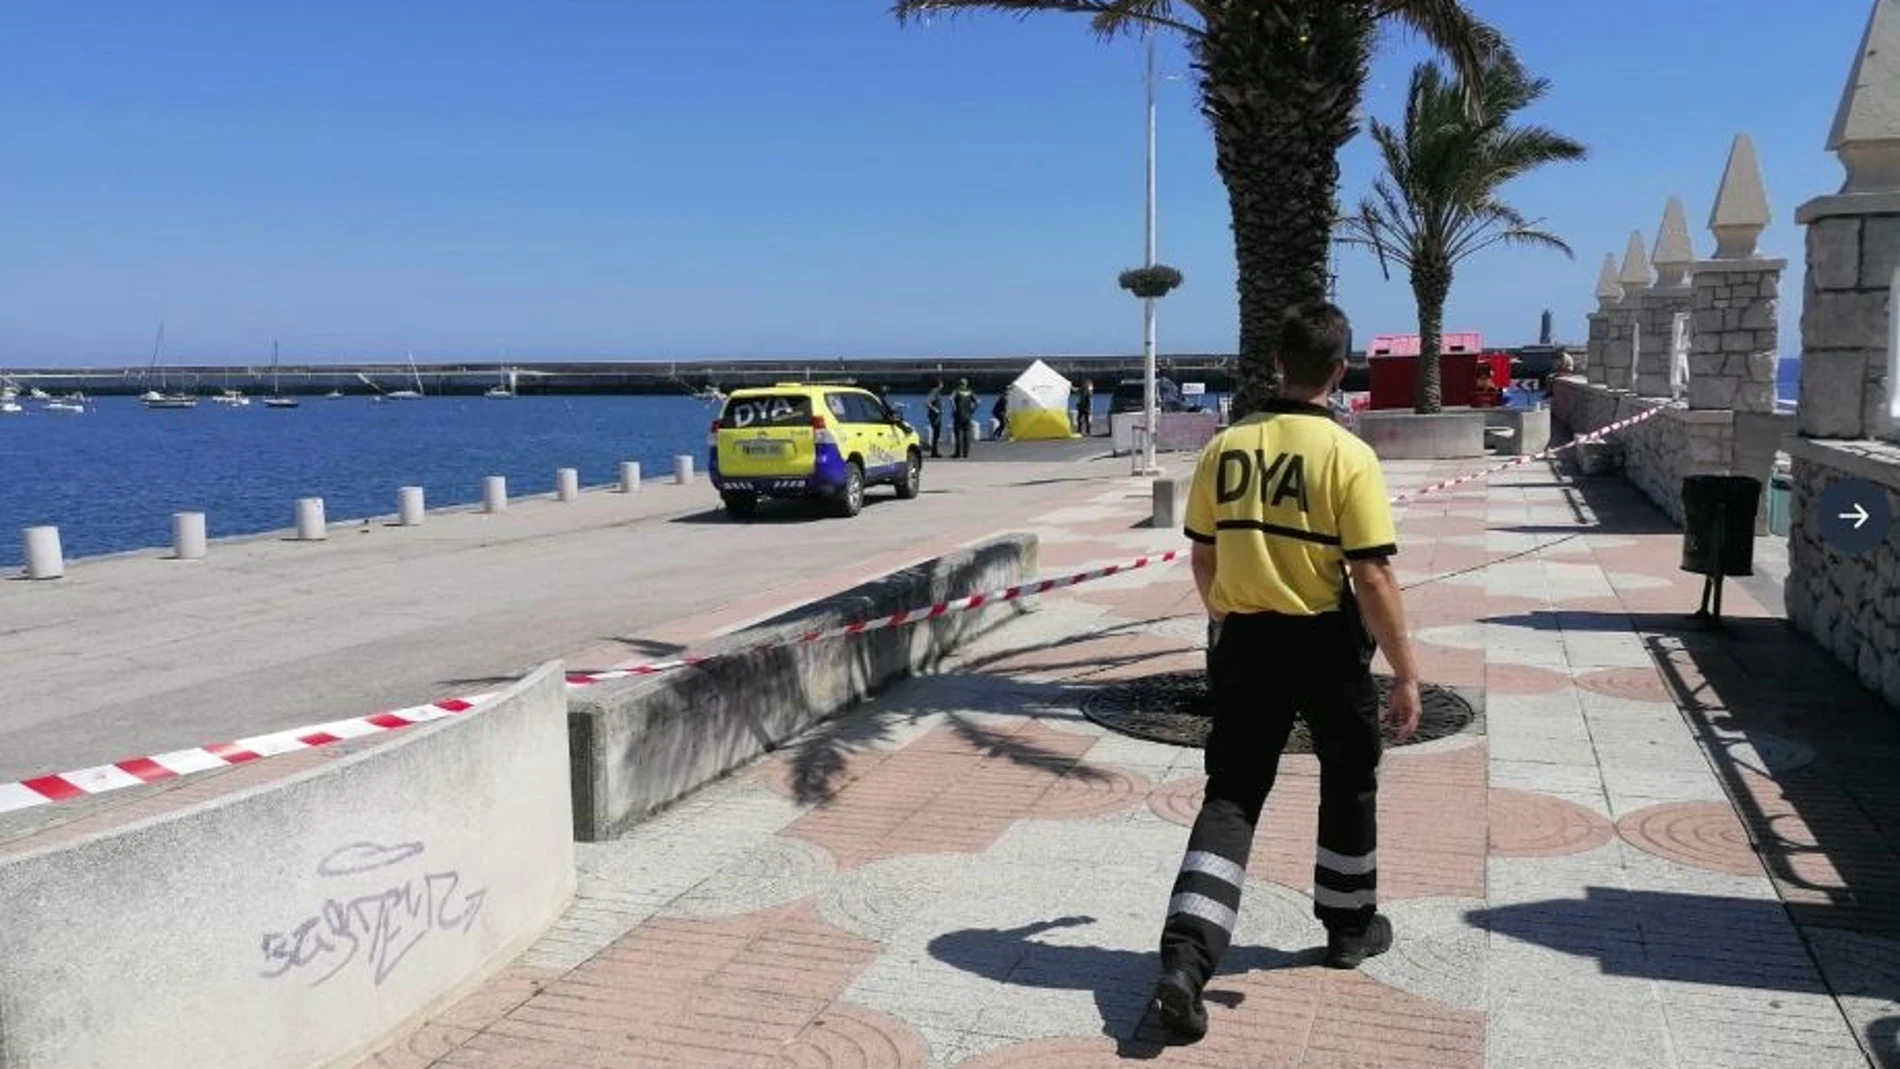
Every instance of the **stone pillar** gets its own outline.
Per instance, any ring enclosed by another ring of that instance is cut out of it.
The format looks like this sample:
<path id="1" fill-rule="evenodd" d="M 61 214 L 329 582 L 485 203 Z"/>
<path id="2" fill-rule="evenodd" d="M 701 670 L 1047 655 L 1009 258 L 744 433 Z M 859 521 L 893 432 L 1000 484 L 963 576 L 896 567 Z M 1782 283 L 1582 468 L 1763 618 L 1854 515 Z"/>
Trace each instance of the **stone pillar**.
<path id="1" fill-rule="evenodd" d="M 1845 167 L 1845 181 L 1838 193 L 1813 200 L 1797 209 L 1796 220 L 1807 227 L 1799 434 L 1785 441 L 1792 463 L 1788 577 L 1784 587 L 1789 623 L 1857 674 L 1863 684 L 1900 706 L 1900 598 L 1892 593 L 1900 574 L 1900 533 L 1890 528 L 1874 546 L 1849 549 L 1826 537 L 1819 505 L 1829 488 L 1850 477 L 1872 486 L 1856 496 L 1883 495 L 1889 509 L 1900 508 L 1900 445 L 1872 438 L 1898 438 L 1894 430 L 1890 292 L 1900 268 L 1900 0 L 1875 0 L 1828 142 Z"/>
<path id="2" fill-rule="evenodd" d="M 1755 245 L 1772 218 L 1751 138 L 1744 134 L 1735 139 L 1708 224 L 1718 240 L 1714 258 L 1694 264 L 1694 317 L 1688 400 L 1691 409 L 1728 409 L 1750 413 L 1773 413 L 1776 399 L 1776 373 L 1779 356 L 1778 305 L 1780 281 L 1787 260 L 1762 258 Z"/>
<path id="3" fill-rule="evenodd" d="M 1797 209 L 1796 220 L 1807 227 L 1807 279 L 1801 323 L 1802 357 L 1799 426 L 1804 437 L 1838 439 L 1895 438 L 1889 344 L 1890 295 L 1900 266 L 1900 1 L 1876 0 L 1827 144 L 1845 166 L 1845 180 L 1839 193 L 1814 199 Z"/>
<path id="4" fill-rule="evenodd" d="M 1635 390 L 1638 353 L 1641 342 L 1640 328 L 1643 312 L 1643 302 L 1650 283 L 1650 272 L 1641 232 L 1632 232 L 1618 279 L 1622 295 L 1609 315 L 1604 348 L 1604 384 L 1612 389 Z"/>
<path id="5" fill-rule="evenodd" d="M 1672 196 L 1667 203 L 1651 259 L 1656 275 L 1655 281 L 1642 300 L 1635 389 L 1640 397 L 1670 398 L 1673 345 L 1677 315 L 1691 311 L 1693 295 L 1687 276 L 1695 260 L 1680 197 Z"/>
<path id="6" fill-rule="evenodd" d="M 1587 315 L 1588 339 L 1583 365 L 1579 370 L 1585 373 L 1588 382 L 1597 385 L 1606 385 L 1606 354 L 1613 311 L 1621 298 L 1622 291 L 1614 255 L 1606 253 L 1600 270 L 1596 292 L 1599 309 Z"/>

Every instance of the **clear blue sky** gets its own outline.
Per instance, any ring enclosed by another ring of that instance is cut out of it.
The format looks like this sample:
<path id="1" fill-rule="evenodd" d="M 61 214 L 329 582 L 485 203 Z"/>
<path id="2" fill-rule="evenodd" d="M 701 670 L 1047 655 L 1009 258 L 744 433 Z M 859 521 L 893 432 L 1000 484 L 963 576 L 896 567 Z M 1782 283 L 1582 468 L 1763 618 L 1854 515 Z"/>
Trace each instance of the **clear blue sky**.
<path id="1" fill-rule="evenodd" d="M 251 5 L 207 0 L 11 0 L 0 6 L 0 363 L 142 363 L 164 318 L 169 360 L 260 362 L 279 337 L 287 359 L 513 359 L 1138 352 L 1139 304 L 1113 285 L 1117 271 L 1140 262 L 1143 142 L 1139 46 L 1099 43 L 1077 17 L 973 17 L 898 28 L 884 0 L 736 0 L 636 4 L 591 0 L 286 0 Z M 1456 281 L 1447 324 L 1507 344 L 1534 340 L 1540 309 L 1555 310 L 1560 338 L 1581 338 L 1599 261 L 1638 227 L 1651 242 L 1668 195 L 1684 196 L 1699 252 L 1714 247 L 1703 225 L 1734 133 L 1755 135 L 1776 217 L 1763 248 L 1793 260 L 1784 287 L 1784 350 L 1797 350 L 1802 234 L 1791 218 L 1799 202 L 1839 188 L 1840 168 L 1823 146 L 1870 0 L 1473 0 L 1556 86 L 1535 117 L 1590 144 L 1594 158 L 1521 181 L 1513 198 L 1576 245 L 1578 257 L 1501 250 L 1471 262 Z M 1163 86 L 1160 185 L 1161 252 L 1188 280 L 1162 307 L 1163 351 L 1232 351 L 1236 332 L 1228 212 L 1189 82 Z M 1386 282 L 1367 255 L 1343 253 L 1341 295 L 1361 335 L 1413 329 L 1414 307 L 1402 276 Z M 1394 120 L 1418 44 L 1397 39 L 1376 60 L 1369 110 Z M 1346 154 L 1344 193 L 1354 202 L 1374 175 L 1363 139 Z M 1168 48 L 1163 66 L 1187 74 L 1179 48 Z"/>

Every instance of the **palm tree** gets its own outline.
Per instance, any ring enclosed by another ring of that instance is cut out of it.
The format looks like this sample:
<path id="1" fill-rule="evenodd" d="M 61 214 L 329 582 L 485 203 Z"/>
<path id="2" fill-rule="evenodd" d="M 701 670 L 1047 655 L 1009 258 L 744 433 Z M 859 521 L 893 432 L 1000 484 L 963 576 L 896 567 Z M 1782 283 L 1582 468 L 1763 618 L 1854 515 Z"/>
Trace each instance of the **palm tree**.
<path id="1" fill-rule="evenodd" d="M 1402 129 L 1396 130 L 1375 118 L 1371 133 L 1383 159 L 1384 173 L 1356 213 L 1341 220 L 1341 242 L 1371 248 L 1389 277 L 1389 263 L 1407 269 L 1417 304 L 1420 346 L 1415 411 L 1430 413 L 1442 410 L 1440 358 L 1443 314 L 1457 264 L 1492 245 L 1542 247 L 1574 256 L 1569 246 L 1500 198 L 1500 188 L 1511 180 L 1548 163 L 1584 160 L 1588 150 L 1581 144 L 1538 125 L 1512 125 L 1513 115 L 1546 95 L 1549 80 L 1531 77 L 1509 57 L 1494 61 L 1483 73 L 1475 109 L 1464 106 L 1474 95 L 1463 79 L 1451 79 L 1434 64 L 1422 63 L 1413 71 Z"/>
<path id="2" fill-rule="evenodd" d="M 1271 395 L 1273 337 L 1286 307 L 1302 301 L 1325 299 L 1339 175 L 1337 152 L 1353 137 L 1369 62 L 1382 26 L 1409 27 L 1450 59 L 1475 84 L 1486 64 L 1508 49 L 1500 35 L 1457 0 L 896 0 L 893 11 L 900 21 L 977 9 L 1007 13 L 1063 12 L 1090 15 L 1096 32 L 1108 38 L 1130 30 L 1179 32 L 1186 40 L 1197 76 L 1201 110 L 1213 128 L 1218 171 L 1228 192 L 1235 243 L 1239 305 L 1239 381 L 1234 415 L 1254 410 Z"/>

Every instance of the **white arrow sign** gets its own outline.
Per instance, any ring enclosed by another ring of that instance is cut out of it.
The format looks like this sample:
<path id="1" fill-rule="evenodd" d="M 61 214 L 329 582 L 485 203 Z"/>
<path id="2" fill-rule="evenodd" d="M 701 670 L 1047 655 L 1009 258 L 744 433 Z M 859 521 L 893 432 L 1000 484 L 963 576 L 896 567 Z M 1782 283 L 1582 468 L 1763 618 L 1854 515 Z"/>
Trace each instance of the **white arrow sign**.
<path id="1" fill-rule="evenodd" d="M 1871 517 L 1863 505 L 1856 503 L 1852 511 L 1839 514 L 1839 518 L 1854 520 L 1853 527 L 1858 530 Z"/>

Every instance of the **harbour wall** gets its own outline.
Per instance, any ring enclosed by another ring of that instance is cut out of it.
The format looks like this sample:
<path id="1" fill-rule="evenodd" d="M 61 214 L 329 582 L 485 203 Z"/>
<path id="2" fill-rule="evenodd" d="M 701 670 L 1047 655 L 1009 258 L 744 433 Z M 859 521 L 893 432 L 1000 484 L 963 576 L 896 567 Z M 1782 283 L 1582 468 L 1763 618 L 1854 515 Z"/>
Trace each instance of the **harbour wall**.
<path id="1" fill-rule="evenodd" d="M 968 378 L 975 390 L 993 392 L 1010 384 L 1032 361 L 1040 359 L 1073 382 L 1093 380 L 1099 394 L 1106 394 L 1118 380 L 1141 378 L 1145 365 L 1140 355 L 1026 355 L 944 359 L 926 358 L 559 362 L 509 363 L 520 394 L 682 394 L 712 386 L 725 390 L 788 381 L 837 382 L 909 393 L 925 392 L 939 379 Z M 501 381 L 497 365 L 437 364 L 340 363 L 286 365 L 275 370 L 266 365 L 167 365 L 163 367 L 0 368 L 0 379 L 58 394 L 80 391 L 93 395 L 137 394 L 159 387 L 161 372 L 165 389 L 210 394 L 229 387 L 257 397 L 279 389 L 285 394 L 318 395 L 335 390 L 356 394 L 414 388 L 419 379 L 424 394 L 479 395 Z M 1232 392 L 1236 385 L 1234 354 L 1163 354 L 1157 358 L 1159 373 L 1180 382 L 1198 382 L 1214 393 Z M 1366 389 L 1364 353 L 1354 353 L 1345 389 Z M 1549 356 L 1547 347 L 1524 347 L 1510 352 L 1535 364 Z"/>

